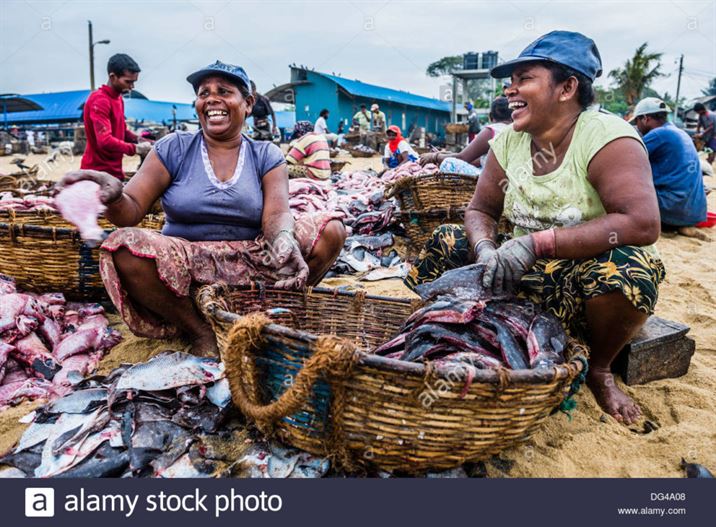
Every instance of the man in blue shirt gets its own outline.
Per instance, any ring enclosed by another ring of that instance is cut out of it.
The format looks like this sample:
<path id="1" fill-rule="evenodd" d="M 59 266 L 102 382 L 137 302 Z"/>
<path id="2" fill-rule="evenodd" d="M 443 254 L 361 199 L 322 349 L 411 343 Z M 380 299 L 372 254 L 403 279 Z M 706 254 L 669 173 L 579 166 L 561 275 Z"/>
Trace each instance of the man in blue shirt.
<path id="1" fill-rule="evenodd" d="M 693 226 L 706 219 L 707 204 L 698 154 L 690 137 L 682 130 L 667 121 L 667 116 L 671 111 L 663 101 L 654 97 L 648 97 L 640 101 L 635 108 L 632 120 L 643 137 L 648 153 L 661 216 L 662 227 L 664 231 L 676 230 L 683 235 L 708 240 L 707 236 Z"/>

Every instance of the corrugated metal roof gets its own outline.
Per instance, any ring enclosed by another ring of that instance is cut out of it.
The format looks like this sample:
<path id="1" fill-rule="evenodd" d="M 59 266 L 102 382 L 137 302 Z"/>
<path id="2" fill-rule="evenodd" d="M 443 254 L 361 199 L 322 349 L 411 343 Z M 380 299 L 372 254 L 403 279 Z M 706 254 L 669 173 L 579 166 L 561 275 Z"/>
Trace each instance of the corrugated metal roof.
<path id="1" fill-rule="evenodd" d="M 448 112 L 450 111 L 450 103 L 443 101 L 403 91 L 383 87 L 332 75 L 318 72 L 313 72 L 331 80 L 337 84 L 350 94 L 371 99 L 386 101 L 413 106 Z"/>
<path id="2" fill-rule="evenodd" d="M 34 101 L 44 108 L 43 110 L 20 112 L 7 117 L 9 122 L 22 122 L 45 121 L 50 122 L 59 121 L 76 120 L 81 118 L 82 114 L 81 108 L 89 94 L 91 90 L 78 90 L 74 91 L 33 94 L 24 95 L 24 97 Z"/>
<path id="3" fill-rule="evenodd" d="M 33 94 L 22 96 L 36 102 L 45 109 L 41 110 L 8 114 L 8 122 L 14 123 L 33 122 L 51 123 L 55 122 L 81 120 L 83 106 L 91 90 L 78 90 L 73 91 Z M 196 119 L 193 106 L 189 104 L 147 100 L 142 96 L 137 98 L 125 98 L 125 117 L 129 120 L 134 120 L 159 123 L 163 121 L 168 122 L 172 120 L 172 104 L 177 106 L 177 120 L 191 120 Z"/>
<path id="4" fill-rule="evenodd" d="M 127 120 L 132 120 L 161 123 L 162 122 L 168 123 L 173 120 L 172 107 L 176 105 L 176 120 L 181 121 L 193 120 L 197 119 L 194 108 L 191 104 L 135 99 L 125 99 L 125 116 Z"/>

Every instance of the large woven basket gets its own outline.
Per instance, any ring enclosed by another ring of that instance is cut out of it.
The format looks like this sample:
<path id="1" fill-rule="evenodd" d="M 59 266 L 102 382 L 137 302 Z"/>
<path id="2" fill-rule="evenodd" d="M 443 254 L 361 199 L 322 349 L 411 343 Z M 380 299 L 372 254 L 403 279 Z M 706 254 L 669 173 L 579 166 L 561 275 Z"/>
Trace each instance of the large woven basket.
<path id="1" fill-rule="evenodd" d="M 448 207 L 446 208 L 440 208 L 424 210 L 404 210 L 397 214 L 403 226 L 410 241 L 410 255 L 416 255 L 431 237 L 435 229 L 441 225 L 450 223 L 463 224 L 465 208 L 461 207 L 453 208 Z"/>
<path id="2" fill-rule="evenodd" d="M 45 213 L 4 211 L 0 221 L 0 273 L 12 276 L 21 288 L 37 292 L 55 291 L 64 293 L 68 299 L 85 301 L 105 299 L 106 295 L 99 272 L 99 248 L 90 248 L 82 241 L 76 228 L 63 220 L 57 213 Z M 139 226 L 145 228 L 161 228 L 163 217 L 148 215 Z M 107 234 L 116 227 L 103 218 L 99 221 Z"/>
<path id="3" fill-rule="evenodd" d="M 467 123 L 449 123 L 444 125 L 447 134 L 459 134 L 468 132 L 469 128 Z"/>
<path id="4" fill-rule="evenodd" d="M 479 370 L 470 383 L 463 370 L 408 363 L 366 353 L 395 334 L 403 321 L 417 306 L 415 302 L 321 289 L 293 292 L 215 285 L 201 288 L 196 301 L 216 332 L 235 404 L 266 434 L 274 433 L 283 441 L 314 454 L 331 456 L 337 464 L 350 471 L 373 467 L 410 472 L 450 468 L 468 461 L 481 460 L 529 438 L 555 407 L 562 402 L 585 365 L 586 350 L 572 341 L 569 347 L 570 363 L 541 370 Z M 270 309 L 279 316 L 280 325 L 253 312 Z"/>
<path id="5" fill-rule="evenodd" d="M 396 197 L 402 210 L 413 211 L 418 211 L 427 209 L 465 207 L 469 204 L 475 191 L 478 177 L 458 174 L 441 173 L 430 175 L 423 175 L 402 177 L 387 187 L 386 192 L 386 197 Z"/>
<path id="6" fill-rule="evenodd" d="M 369 158 L 378 155 L 378 152 L 372 151 L 374 152 L 368 152 L 361 150 L 349 147 L 348 150 L 351 156 L 358 158 Z"/>

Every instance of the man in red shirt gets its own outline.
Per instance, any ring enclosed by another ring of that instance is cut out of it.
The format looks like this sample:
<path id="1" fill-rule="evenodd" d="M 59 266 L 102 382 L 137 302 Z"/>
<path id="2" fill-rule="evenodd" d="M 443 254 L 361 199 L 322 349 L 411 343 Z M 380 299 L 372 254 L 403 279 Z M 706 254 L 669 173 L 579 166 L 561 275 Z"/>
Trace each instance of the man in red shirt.
<path id="1" fill-rule="evenodd" d="M 151 144 L 144 142 L 138 144 L 138 137 L 127 129 L 124 114 L 124 104 L 122 94 L 132 91 L 141 69 L 132 58 L 125 54 L 115 54 L 109 60 L 107 67 L 109 77 L 107 83 L 91 93 L 85 103 L 83 115 L 86 139 L 86 148 L 81 161 L 81 168 L 107 172 L 121 180 L 125 177 L 122 168 L 123 155 L 131 156 L 136 155 L 145 156 L 151 149 Z"/>

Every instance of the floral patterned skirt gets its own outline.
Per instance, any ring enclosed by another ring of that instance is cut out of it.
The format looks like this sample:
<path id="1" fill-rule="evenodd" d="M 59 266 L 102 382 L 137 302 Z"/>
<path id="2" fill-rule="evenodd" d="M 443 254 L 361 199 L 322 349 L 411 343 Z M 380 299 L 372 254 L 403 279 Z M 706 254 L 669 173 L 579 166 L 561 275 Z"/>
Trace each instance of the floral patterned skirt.
<path id="1" fill-rule="evenodd" d="M 590 299 L 617 290 L 621 291 L 637 310 L 652 315 L 658 298 L 658 285 L 665 277 L 665 269 L 660 259 L 638 246 L 622 246 L 606 252 L 596 257 L 582 260 L 554 259 L 540 259 L 529 272 L 522 277 L 517 295 L 538 304 L 559 318 L 568 332 L 574 337 L 583 339 L 586 334 L 586 319 L 584 311 L 584 302 Z M 437 227 L 403 282 L 413 290 L 416 285 L 436 279 L 446 271 L 466 265 L 475 261 L 463 225 L 448 224 Z"/>
<path id="2" fill-rule="evenodd" d="M 189 297 L 192 287 L 220 282 L 231 285 L 249 284 L 253 281 L 261 281 L 270 284 L 278 280 L 275 269 L 269 266 L 268 245 L 260 235 L 256 240 L 238 241 L 211 241 L 191 242 L 181 238 L 165 236 L 155 231 L 138 228 L 122 228 L 113 232 L 101 246 L 100 257 L 100 272 L 107 292 L 125 322 L 136 335 L 153 338 L 169 338 L 179 335 L 178 327 L 142 309 L 137 309 L 130 300 L 119 279 L 112 254 L 121 248 L 125 248 L 135 256 L 155 260 L 160 280 L 178 297 Z M 330 220 L 340 220 L 341 215 L 330 212 L 303 215 L 296 220 L 294 233 L 306 261 Z"/>

